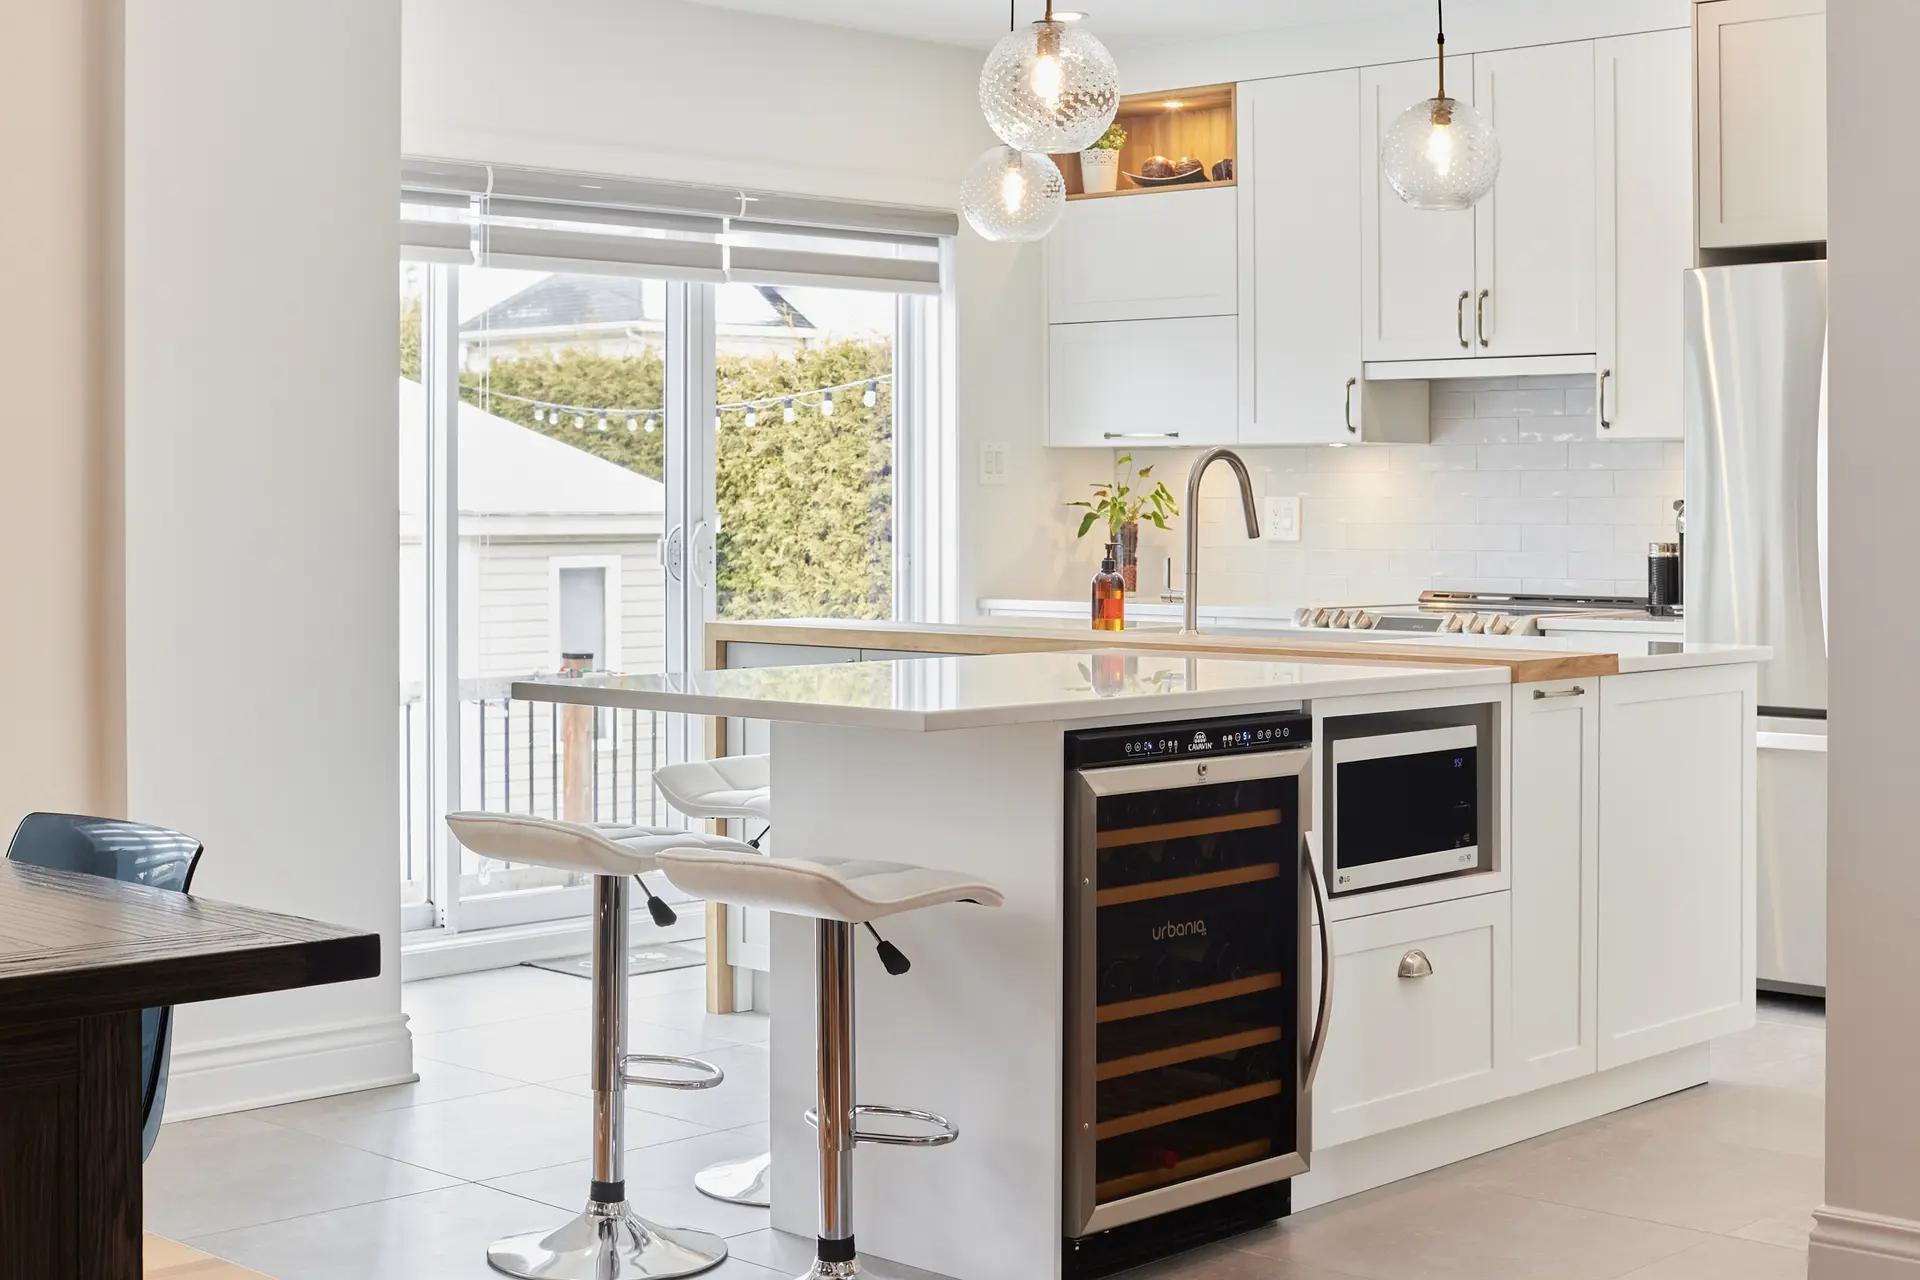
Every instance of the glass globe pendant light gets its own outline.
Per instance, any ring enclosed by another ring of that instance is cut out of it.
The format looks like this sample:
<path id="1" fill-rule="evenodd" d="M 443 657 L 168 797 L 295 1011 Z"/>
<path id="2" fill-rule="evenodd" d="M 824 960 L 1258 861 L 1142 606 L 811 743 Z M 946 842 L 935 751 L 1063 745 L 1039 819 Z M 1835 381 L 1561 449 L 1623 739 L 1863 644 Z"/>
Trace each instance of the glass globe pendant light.
<path id="1" fill-rule="evenodd" d="M 1065 204 L 1065 179 L 1049 155 L 1023 152 L 1007 146 L 994 146 L 982 154 L 969 168 L 961 183 L 961 207 L 971 227 L 986 240 L 1009 242 L 1027 242 L 1042 239 L 1059 220 Z"/>
<path id="2" fill-rule="evenodd" d="M 1498 138 L 1487 119 L 1468 103 L 1448 97 L 1445 85 L 1443 0 L 1435 0 L 1441 28 L 1437 37 L 1438 92 L 1436 97 L 1413 104 L 1395 120 L 1382 139 L 1380 153 L 1383 174 L 1402 201 L 1420 210 L 1467 210 L 1492 189 L 1500 169 L 1501 153 Z"/>
<path id="3" fill-rule="evenodd" d="M 1022 152 L 1053 153 L 1075 152 L 1090 146 L 1111 125 L 1119 106 L 1118 72 L 1112 57 L 1099 39 L 1070 20 L 1080 15 L 1055 16 L 1051 0 L 1046 0 L 1045 16 L 1024 30 L 1011 30 L 990 52 L 979 79 L 979 98 L 982 111 L 996 135 L 1011 148 Z"/>

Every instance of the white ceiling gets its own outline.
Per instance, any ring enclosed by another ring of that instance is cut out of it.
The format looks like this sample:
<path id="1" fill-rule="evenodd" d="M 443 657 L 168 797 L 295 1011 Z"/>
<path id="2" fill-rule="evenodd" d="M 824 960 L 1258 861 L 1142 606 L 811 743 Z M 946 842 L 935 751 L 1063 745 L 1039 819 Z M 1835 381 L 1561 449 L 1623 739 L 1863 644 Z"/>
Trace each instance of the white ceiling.
<path id="1" fill-rule="evenodd" d="M 1131 43 L 1159 39 L 1175 42 L 1204 36 L 1365 19 L 1396 13 L 1422 14 L 1431 12 L 1431 0 L 1057 0 L 1057 7 L 1085 9 L 1090 27 L 1107 42 Z M 1008 29 L 1008 0 L 695 0 L 716 7 L 958 45 L 988 47 Z M 1032 21 L 1042 13 L 1045 0 L 1016 0 L 1020 21 Z"/>

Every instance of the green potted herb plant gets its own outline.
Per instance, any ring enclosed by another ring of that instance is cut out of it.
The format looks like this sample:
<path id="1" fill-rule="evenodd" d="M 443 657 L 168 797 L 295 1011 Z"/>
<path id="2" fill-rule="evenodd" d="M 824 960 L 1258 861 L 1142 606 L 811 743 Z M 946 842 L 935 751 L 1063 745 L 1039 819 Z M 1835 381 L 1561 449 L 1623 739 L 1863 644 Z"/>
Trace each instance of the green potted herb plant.
<path id="1" fill-rule="evenodd" d="M 1112 192 L 1116 189 L 1119 166 L 1119 152 L 1128 136 L 1125 128 L 1116 121 L 1096 140 L 1087 148 L 1079 152 L 1083 190 L 1088 193 Z"/>
<path id="2" fill-rule="evenodd" d="M 1137 592 L 1139 521 L 1144 518 L 1165 532 L 1168 518 L 1180 514 L 1172 492 L 1152 476 L 1153 465 L 1135 468 L 1132 455 L 1123 455 L 1115 460 L 1115 476 L 1111 481 L 1094 483 L 1092 499 L 1072 502 L 1067 506 L 1085 510 L 1076 535 L 1083 538 L 1099 523 L 1105 524 L 1106 540 L 1118 544 L 1127 593 Z"/>

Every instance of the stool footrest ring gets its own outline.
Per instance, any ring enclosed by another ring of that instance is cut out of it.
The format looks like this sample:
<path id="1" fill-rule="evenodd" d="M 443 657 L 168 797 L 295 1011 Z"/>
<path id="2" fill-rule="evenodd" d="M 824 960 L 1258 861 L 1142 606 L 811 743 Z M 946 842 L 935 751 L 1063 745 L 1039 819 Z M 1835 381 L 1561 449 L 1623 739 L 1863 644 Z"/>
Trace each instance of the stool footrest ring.
<path id="1" fill-rule="evenodd" d="M 626 1084 L 641 1086 L 686 1090 L 702 1090 L 712 1088 L 723 1082 L 726 1073 L 717 1065 L 697 1058 L 671 1055 L 629 1054 L 622 1059 L 622 1076 Z M 684 1077 L 636 1075 L 632 1069 L 634 1064 L 673 1067 L 697 1074 Z"/>
<path id="2" fill-rule="evenodd" d="M 856 1143 L 869 1143 L 885 1145 L 927 1147 L 946 1145 L 956 1141 L 959 1135 L 958 1126 L 943 1116 L 928 1111 L 873 1104 L 855 1105 L 856 1126 L 853 1136 Z M 934 1132 L 923 1134 L 876 1133 L 858 1129 L 858 1119 L 862 1116 L 877 1116 L 914 1121 L 929 1126 Z M 806 1124 L 818 1128 L 818 1109 L 809 1109 L 805 1114 Z"/>

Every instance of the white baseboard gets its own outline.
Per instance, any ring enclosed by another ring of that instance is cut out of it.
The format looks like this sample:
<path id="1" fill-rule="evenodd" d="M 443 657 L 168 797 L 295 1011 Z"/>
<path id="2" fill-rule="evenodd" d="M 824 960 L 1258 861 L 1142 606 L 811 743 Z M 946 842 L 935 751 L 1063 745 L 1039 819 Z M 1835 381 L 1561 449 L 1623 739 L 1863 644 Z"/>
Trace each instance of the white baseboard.
<path id="1" fill-rule="evenodd" d="M 1293 1181 L 1293 1208 L 1297 1212 L 1707 1082 L 1710 1072 L 1710 1049 L 1705 1042 L 1608 1070 L 1313 1152 L 1311 1171 Z"/>
<path id="2" fill-rule="evenodd" d="M 1814 1211 L 1815 1224 L 1809 1242 L 1809 1275 L 1812 1280 L 1915 1280 L 1920 1277 L 1920 1221 L 1824 1205 Z"/>
<path id="3" fill-rule="evenodd" d="M 413 1066 L 411 1036 L 405 1013 L 392 1014 L 321 1026 L 299 1028 L 188 1046 L 175 1045 L 171 1057 L 165 1119 L 172 1121 L 252 1109 L 417 1080 Z"/>

